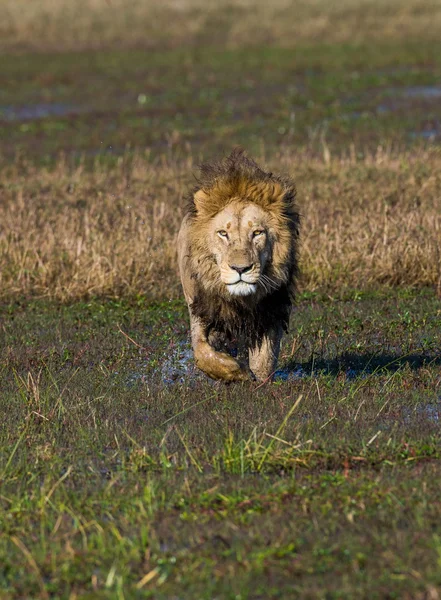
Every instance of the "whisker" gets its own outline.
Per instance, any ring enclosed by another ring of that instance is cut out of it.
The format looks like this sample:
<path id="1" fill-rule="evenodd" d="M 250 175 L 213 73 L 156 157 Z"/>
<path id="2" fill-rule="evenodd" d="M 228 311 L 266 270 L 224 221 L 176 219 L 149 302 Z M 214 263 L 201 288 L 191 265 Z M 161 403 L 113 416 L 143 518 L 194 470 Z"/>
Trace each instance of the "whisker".
<path id="1" fill-rule="evenodd" d="M 269 276 L 265 275 L 265 277 L 269 284 L 271 284 L 276 290 L 279 287 L 276 282 L 276 281 L 270 278 Z"/>
<path id="2" fill-rule="evenodd" d="M 274 281 L 266 275 L 262 274 L 260 280 L 264 281 L 267 287 L 265 288 L 268 292 L 270 289 L 275 290 L 278 288 L 278 287 Z"/>
<path id="3" fill-rule="evenodd" d="M 270 282 L 268 282 L 266 277 L 265 276 L 261 276 L 258 281 L 262 286 L 267 293 L 269 293 L 271 289 L 270 284 Z"/>
<path id="4" fill-rule="evenodd" d="M 266 284 L 269 289 L 272 290 L 276 290 L 277 288 L 277 286 L 270 280 L 266 280 Z"/>
<path id="5" fill-rule="evenodd" d="M 260 280 L 259 278 L 258 283 L 260 283 L 265 291 L 266 293 L 267 291 L 268 294 L 269 290 L 266 285 L 264 281 L 261 278 Z"/>

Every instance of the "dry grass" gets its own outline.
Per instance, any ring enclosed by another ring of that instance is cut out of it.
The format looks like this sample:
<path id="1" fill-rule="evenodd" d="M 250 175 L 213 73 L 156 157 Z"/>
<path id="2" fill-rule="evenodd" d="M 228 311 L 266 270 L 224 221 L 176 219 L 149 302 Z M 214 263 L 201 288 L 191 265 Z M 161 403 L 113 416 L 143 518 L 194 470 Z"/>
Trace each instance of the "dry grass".
<path id="1" fill-rule="evenodd" d="M 427 40 L 438 40 L 441 23 L 441 0 L 391 0 L 387 3 L 380 0 L 276 0 L 269 2 L 262 0 L 224 0 L 208 2 L 201 0 L 165 0 L 159 3 L 154 0 L 42 0 L 3 0 L 1 4 L 0 37 L 0 49 L 11 51 L 35 50 L 44 51 L 79 50 L 89 48 L 142 47 L 168 47 L 183 44 L 216 44 L 229 47 L 248 45 L 274 44 L 291 46 L 306 42 L 364 42 L 373 40 L 421 38 Z"/>
<path id="2" fill-rule="evenodd" d="M 376 153 L 358 161 L 353 157 L 342 160 L 329 160 L 327 165 L 314 161 L 301 169 L 296 168 L 300 190 L 302 211 L 305 215 L 303 235 L 303 262 L 304 284 L 309 289 L 328 289 L 332 293 L 346 287 L 365 289 L 380 286 L 418 286 L 435 285 L 439 289 L 441 281 L 441 177 L 439 171 L 441 164 L 441 154 L 438 150 L 391 155 L 379 148 Z"/>
<path id="3" fill-rule="evenodd" d="M 186 193 L 196 169 L 191 159 L 180 160 L 165 156 L 153 164 L 144 154 L 133 159 L 121 158 L 117 166 L 112 168 L 97 164 L 89 171 L 83 166 L 72 168 L 62 160 L 51 170 L 17 163 L 3 169 L 0 188 L 0 294 L 4 299 L 25 294 L 54 298 L 65 301 L 93 296 L 134 296 L 145 293 L 151 299 L 173 298 L 181 295 L 176 266 L 176 238 Z M 440 286 L 441 276 L 441 153 L 435 149 L 394 156 L 378 150 L 375 155 L 360 159 L 354 157 L 318 159 L 302 154 L 284 154 L 269 161 L 270 168 L 291 172 L 298 184 L 300 209 L 303 215 L 302 248 L 303 289 L 325 291 L 334 295 L 347 288 L 374 288 L 380 285 Z"/>

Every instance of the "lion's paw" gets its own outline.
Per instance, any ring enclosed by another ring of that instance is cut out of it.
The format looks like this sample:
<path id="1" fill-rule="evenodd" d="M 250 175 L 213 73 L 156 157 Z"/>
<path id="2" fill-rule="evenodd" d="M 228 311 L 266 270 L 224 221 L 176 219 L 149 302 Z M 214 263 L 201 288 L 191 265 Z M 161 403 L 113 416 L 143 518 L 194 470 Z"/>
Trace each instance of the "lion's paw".
<path id="1" fill-rule="evenodd" d="M 197 366 L 209 376 L 214 379 L 220 379 L 226 381 L 248 381 L 252 379 L 252 375 L 250 371 L 240 365 L 240 363 L 231 356 L 223 352 L 216 351 L 208 344 L 202 344 L 195 349 L 195 361 Z"/>

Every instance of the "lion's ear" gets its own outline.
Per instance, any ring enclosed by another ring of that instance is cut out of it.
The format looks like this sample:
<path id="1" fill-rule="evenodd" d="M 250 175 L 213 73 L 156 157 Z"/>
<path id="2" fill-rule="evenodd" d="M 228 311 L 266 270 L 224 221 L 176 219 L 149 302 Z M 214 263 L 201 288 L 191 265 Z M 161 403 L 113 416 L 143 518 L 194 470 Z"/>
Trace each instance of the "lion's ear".
<path id="1" fill-rule="evenodd" d="M 194 195 L 194 203 L 196 208 L 198 212 L 203 212 L 209 201 L 209 197 L 208 196 L 203 190 L 198 190 Z"/>

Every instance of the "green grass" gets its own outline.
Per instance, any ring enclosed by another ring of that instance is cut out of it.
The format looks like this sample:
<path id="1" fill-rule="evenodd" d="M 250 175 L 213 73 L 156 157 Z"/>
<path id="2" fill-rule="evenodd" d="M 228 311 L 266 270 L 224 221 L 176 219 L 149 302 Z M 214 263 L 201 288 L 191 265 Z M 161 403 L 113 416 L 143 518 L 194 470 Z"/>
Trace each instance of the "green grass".
<path id="1" fill-rule="evenodd" d="M 282 353 L 281 368 L 294 378 L 262 386 L 217 384 L 193 373 L 190 361 L 173 366 L 180 343 L 187 344 L 187 312 L 182 302 L 148 305 L 143 302 L 92 302 L 61 306 L 39 301 L 3 306 L 0 378 L 3 424 L 0 443 L 1 505 L 1 588 L 8 597 L 130 597 L 254 598 L 315 597 L 332 598 L 417 597 L 441 585 L 438 487 L 440 447 L 439 421 L 441 417 L 439 336 L 441 314 L 436 296 L 429 290 L 422 294 L 404 290 L 399 293 L 355 293 L 339 301 L 304 297 L 300 302 Z"/>
<path id="2" fill-rule="evenodd" d="M 18 152 L 35 159 L 50 160 L 59 153 L 107 157 L 137 148 L 151 148 L 156 152 L 188 146 L 193 153 L 211 156 L 236 144 L 244 144 L 252 153 L 260 152 L 263 144 L 270 154 L 281 147 L 309 147 L 313 152 L 322 153 L 324 142 L 334 151 L 340 151 L 351 143 L 373 149 L 380 144 L 408 144 L 437 122 L 438 97 L 406 97 L 406 90 L 415 86 L 438 86 L 441 72 L 441 44 L 409 41 L 398 44 L 331 45 L 299 46 L 294 49 L 273 47 L 219 51 L 215 49 L 181 49 L 165 51 L 136 51 L 24 56 L 4 56 L 0 61 L 0 134 L 4 141 L 2 152 L 9 158 Z M 50 110 L 54 106 L 63 113 L 21 121 L 11 113 L 11 107 Z"/>

